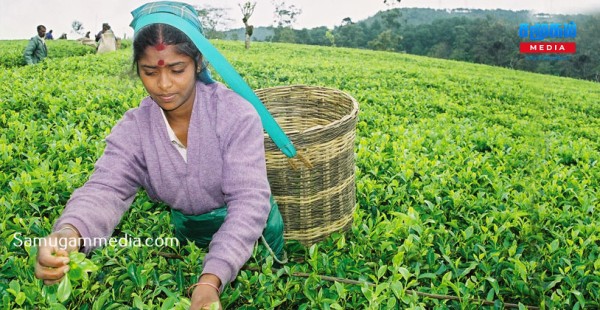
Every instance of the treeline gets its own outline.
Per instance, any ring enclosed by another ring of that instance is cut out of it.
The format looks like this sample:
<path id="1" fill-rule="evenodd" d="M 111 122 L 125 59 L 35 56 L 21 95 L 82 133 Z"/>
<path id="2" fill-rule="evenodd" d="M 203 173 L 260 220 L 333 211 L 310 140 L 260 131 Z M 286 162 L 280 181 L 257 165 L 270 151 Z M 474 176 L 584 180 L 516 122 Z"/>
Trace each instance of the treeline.
<path id="1" fill-rule="evenodd" d="M 335 46 L 391 51 L 478 63 L 548 74 L 596 81 L 600 81 L 600 41 L 597 36 L 600 31 L 600 17 L 589 15 L 553 15 L 541 14 L 533 15 L 526 11 L 488 10 L 470 10 L 462 9 L 450 11 L 427 9 L 395 9 L 382 12 L 366 20 L 355 22 L 348 18 L 342 20 L 340 25 L 330 29 L 323 27 L 299 30 L 288 28 L 276 28 L 268 27 L 261 30 L 259 41 L 285 42 L 303 44 Z M 577 50 L 575 54 L 528 55 L 519 53 L 519 43 L 523 40 L 519 37 L 518 30 L 521 23 L 564 23 L 574 21 L 577 26 L 577 35 L 575 39 Z M 231 32 L 228 38 L 235 39 L 236 35 Z"/>

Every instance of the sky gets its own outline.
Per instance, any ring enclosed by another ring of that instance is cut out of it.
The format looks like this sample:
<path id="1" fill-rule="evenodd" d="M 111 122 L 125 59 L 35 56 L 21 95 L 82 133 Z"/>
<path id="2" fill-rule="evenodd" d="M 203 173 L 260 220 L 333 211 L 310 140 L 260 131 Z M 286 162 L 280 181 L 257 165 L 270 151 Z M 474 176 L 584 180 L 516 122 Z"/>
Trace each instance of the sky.
<path id="1" fill-rule="evenodd" d="M 93 34 L 101 30 L 102 23 L 108 22 L 118 37 L 132 37 L 132 31 L 129 25 L 131 18 L 130 12 L 140 5 L 152 1 L 146 0 L 0 0 L 0 40 L 13 39 L 27 39 L 36 34 L 36 25 L 42 24 L 53 31 L 55 38 L 66 32 L 68 39 L 75 39 L 81 36 L 71 31 L 71 23 L 75 20 L 80 21 L 85 29 Z M 559 14 L 600 12 L 600 0 L 440 0 L 404 0 L 393 7 L 417 7 L 443 9 L 464 8 L 527 10 L 538 12 Z M 286 4 L 296 6 L 302 10 L 293 28 L 311 28 L 321 26 L 333 27 L 341 24 L 342 19 L 349 17 L 355 22 L 374 15 L 379 11 L 393 8 L 379 0 L 285 0 Z M 223 26 L 230 29 L 243 27 L 239 5 L 246 0 L 186 0 L 193 5 L 203 5 L 226 9 L 227 15 L 231 21 Z M 257 4 L 249 23 L 256 27 L 273 25 L 274 17 L 274 6 L 272 0 L 255 0 Z"/>

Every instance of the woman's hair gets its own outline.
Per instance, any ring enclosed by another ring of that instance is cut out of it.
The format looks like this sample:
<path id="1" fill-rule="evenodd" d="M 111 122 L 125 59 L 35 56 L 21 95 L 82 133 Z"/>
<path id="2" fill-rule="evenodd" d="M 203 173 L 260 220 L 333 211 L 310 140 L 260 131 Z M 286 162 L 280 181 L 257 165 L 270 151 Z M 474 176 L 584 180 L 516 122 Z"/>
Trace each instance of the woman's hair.
<path id="1" fill-rule="evenodd" d="M 133 64 L 138 75 L 140 74 L 137 66 L 138 62 L 144 55 L 146 48 L 150 46 L 159 46 L 160 44 L 169 45 L 174 45 L 178 53 L 191 57 L 194 61 L 195 67 L 197 68 L 201 57 L 201 53 L 187 35 L 178 29 L 170 25 L 158 23 L 156 24 L 151 24 L 142 28 L 135 36 L 133 43 Z"/>

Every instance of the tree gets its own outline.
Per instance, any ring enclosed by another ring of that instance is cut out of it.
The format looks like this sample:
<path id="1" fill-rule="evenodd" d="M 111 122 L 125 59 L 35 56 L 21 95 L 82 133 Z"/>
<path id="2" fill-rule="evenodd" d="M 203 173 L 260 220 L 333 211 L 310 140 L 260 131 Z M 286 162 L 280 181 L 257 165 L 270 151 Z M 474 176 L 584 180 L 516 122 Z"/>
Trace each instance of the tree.
<path id="1" fill-rule="evenodd" d="M 253 29 L 254 27 L 248 23 L 249 18 L 251 17 L 254 11 L 256 4 L 256 2 L 253 3 L 249 1 L 242 5 L 238 4 L 240 8 L 243 15 L 243 19 L 242 20 L 245 26 L 245 48 L 248 49 L 250 48 L 250 40 L 253 33 Z"/>
<path id="2" fill-rule="evenodd" d="M 343 19 L 341 25 L 343 26 L 347 25 L 354 24 L 354 23 L 350 17 L 347 17 Z"/>
<path id="3" fill-rule="evenodd" d="M 272 40 L 277 42 L 281 42 L 296 43 L 296 36 L 294 31 L 292 28 L 293 23 L 295 23 L 297 16 L 301 14 L 302 10 L 294 5 L 290 5 L 286 4 L 284 0 L 272 0 L 275 7 L 274 22 L 277 26 L 273 28 L 274 34 Z"/>
<path id="4" fill-rule="evenodd" d="M 309 34 L 310 40 L 308 44 L 317 45 L 334 45 L 335 42 L 333 38 L 330 41 L 327 37 L 327 32 L 331 31 L 325 26 L 322 26 L 320 27 L 314 28 L 309 30 Z"/>
<path id="5" fill-rule="evenodd" d="M 302 10 L 294 5 L 287 5 L 284 0 L 274 0 L 273 3 L 275 6 L 275 23 L 278 28 L 291 27 L 295 22 L 297 18 L 302 12 Z"/>
<path id="6" fill-rule="evenodd" d="M 198 16 L 202 25 L 206 38 L 222 38 L 222 33 L 217 30 L 220 28 L 232 20 L 229 18 L 227 18 L 226 8 L 211 7 L 209 6 L 204 7 L 194 6 L 198 13 Z"/>
<path id="7" fill-rule="evenodd" d="M 325 34 L 325 35 L 331 46 L 335 47 L 336 46 L 335 41 L 335 36 L 332 31 L 328 30 Z"/>
<path id="8" fill-rule="evenodd" d="M 367 38 L 365 34 L 365 28 L 364 28 L 357 24 L 350 24 L 342 26 L 334 28 L 335 42 L 337 46 L 345 47 L 358 48 L 367 46 L 368 42 Z"/>
<path id="9" fill-rule="evenodd" d="M 71 25 L 73 32 L 74 32 L 80 35 L 80 36 L 84 36 L 84 31 L 85 29 L 83 25 L 80 21 L 76 20 L 74 20 Z"/>
<path id="10" fill-rule="evenodd" d="M 369 47 L 376 50 L 395 51 L 400 51 L 402 50 L 401 46 L 403 38 L 400 31 L 402 24 L 401 16 L 402 16 L 400 9 L 396 8 L 379 13 L 380 19 L 375 20 L 370 26 L 363 23 L 360 23 L 364 28 L 362 32 L 365 39 L 358 42 L 360 45 L 356 47 Z"/>
<path id="11" fill-rule="evenodd" d="M 386 30 L 386 31 L 379 33 L 376 38 L 368 42 L 368 46 L 372 49 L 376 50 L 391 51 L 395 51 L 397 47 L 397 42 L 396 38 L 393 34 L 391 29 Z"/>
<path id="12" fill-rule="evenodd" d="M 292 43 L 297 43 L 296 40 L 296 31 L 290 27 L 280 27 L 274 29 L 274 36 L 273 40 L 277 42 Z"/>
<path id="13" fill-rule="evenodd" d="M 382 17 L 384 21 L 387 28 L 390 29 L 395 30 L 399 30 L 402 21 L 401 20 L 402 14 L 400 10 L 401 9 L 394 9 L 383 12 Z"/>

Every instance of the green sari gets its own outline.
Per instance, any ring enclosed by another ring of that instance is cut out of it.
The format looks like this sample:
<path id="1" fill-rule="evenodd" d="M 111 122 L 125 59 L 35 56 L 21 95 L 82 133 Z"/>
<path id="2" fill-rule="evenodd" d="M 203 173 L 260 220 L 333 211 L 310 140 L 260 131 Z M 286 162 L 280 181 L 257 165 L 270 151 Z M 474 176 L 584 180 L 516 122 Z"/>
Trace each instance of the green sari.
<path id="1" fill-rule="evenodd" d="M 171 209 L 171 221 L 175 227 L 174 232 L 179 241 L 185 244 L 188 241 L 193 241 L 197 245 L 201 247 L 207 248 L 213 236 L 223 223 L 227 214 L 227 206 L 225 205 L 210 212 L 198 215 L 186 215 L 176 210 Z M 270 200 L 271 208 L 267 222 L 261 237 L 263 243 L 274 257 L 277 262 L 282 263 L 285 261 L 285 257 L 283 233 L 284 225 L 282 217 L 275 200 L 271 196 Z"/>

